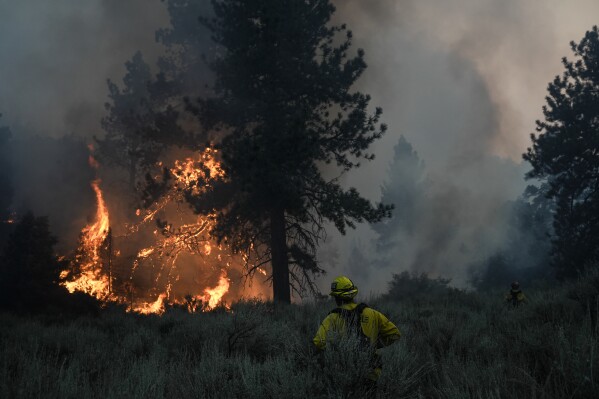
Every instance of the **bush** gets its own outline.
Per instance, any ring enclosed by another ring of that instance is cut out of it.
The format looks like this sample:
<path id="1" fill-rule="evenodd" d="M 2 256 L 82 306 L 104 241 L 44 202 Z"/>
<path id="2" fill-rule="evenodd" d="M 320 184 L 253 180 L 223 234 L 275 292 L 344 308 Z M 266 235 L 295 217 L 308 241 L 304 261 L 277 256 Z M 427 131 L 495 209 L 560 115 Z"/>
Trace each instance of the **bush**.
<path id="1" fill-rule="evenodd" d="M 362 377 L 368 370 L 365 354 L 354 346 L 351 340 L 336 343 L 320 357 L 313 350 L 311 340 L 330 307 L 317 304 L 281 306 L 252 301 L 232 305 L 231 311 L 189 314 L 173 309 L 160 316 L 145 316 L 126 313 L 117 308 L 103 310 L 98 317 L 85 316 L 74 319 L 42 315 L 26 317 L 0 313 L 0 397 L 162 398 L 167 397 L 228 398 L 339 398 L 360 397 L 363 392 Z M 589 275 L 563 286 L 528 291 L 529 303 L 516 309 L 506 308 L 499 293 L 459 293 L 449 290 L 427 297 L 441 300 L 376 300 L 376 308 L 386 314 L 401 329 L 402 337 L 396 344 L 382 350 L 383 370 L 378 386 L 377 398 L 587 398 L 599 396 L 599 379 L 596 372 L 599 367 L 599 335 L 584 300 L 570 299 L 573 293 L 592 297 L 595 276 Z"/>
<path id="2" fill-rule="evenodd" d="M 383 296 L 383 300 L 388 300 L 402 302 L 408 301 L 421 303 L 434 302 L 443 297 L 461 295 L 460 291 L 449 286 L 451 279 L 438 278 L 432 279 L 425 273 L 418 275 L 414 273 L 412 274 L 406 271 L 399 274 L 393 274 L 392 280 L 389 284 L 389 291 Z"/>

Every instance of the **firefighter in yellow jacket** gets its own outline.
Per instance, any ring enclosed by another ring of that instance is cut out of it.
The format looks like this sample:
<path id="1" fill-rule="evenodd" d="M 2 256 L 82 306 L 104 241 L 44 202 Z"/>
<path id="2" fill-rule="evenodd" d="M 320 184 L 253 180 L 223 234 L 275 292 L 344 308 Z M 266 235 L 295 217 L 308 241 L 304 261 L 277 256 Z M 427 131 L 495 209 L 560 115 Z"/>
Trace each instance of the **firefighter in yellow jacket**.
<path id="1" fill-rule="evenodd" d="M 358 304 L 353 301 L 359 290 L 348 277 L 341 276 L 334 279 L 331 285 L 331 291 L 329 295 L 334 298 L 338 307 L 330 312 L 321 324 L 313 340 L 314 345 L 320 350 L 324 350 L 328 339 L 334 334 L 345 334 L 348 328 L 354 330 L 360 336 L 373 352 L 373 371 L 366 377 L 375 384 L 381 373 L 381 364 L 378 349 L 390 345 L 400 338 L 400 331 L 386 316 L 362 303 Z"/>
<path id="2" fill-rule="evenodd" d="M 514 281 L 511 285 L 511 289 L 509 293 L 505 297 L 506 302 L 511 305 L 515 308 L 522 304 L 527 302 L 527 299 L 522 291 L 521 292 L 520 286 L 518 281 Z"/>

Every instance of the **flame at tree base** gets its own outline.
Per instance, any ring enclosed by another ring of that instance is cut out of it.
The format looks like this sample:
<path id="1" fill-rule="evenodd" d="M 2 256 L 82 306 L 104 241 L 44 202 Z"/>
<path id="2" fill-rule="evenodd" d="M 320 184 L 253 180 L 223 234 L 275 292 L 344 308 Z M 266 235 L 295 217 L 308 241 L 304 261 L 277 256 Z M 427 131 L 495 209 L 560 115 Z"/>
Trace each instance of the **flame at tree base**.
<path id="1" fill-rule="evenodd" d="M 97 179 L 90 183 L 96 198 L 96 210 L 94 222 L 81 230 L 80 243 L 68 269 L 61 273 L 61 284 L 72 293 L 76 291 L 84 292 L 105 303 L 118 303 L 127 306 L 127 311 L 145 314 L 162 314 L 169 305 L 175 305 L 186 308 L 189 312 L 208 311 L 219 306 L 230 287 L 230 281 L 227 275 L 228 261 L 224 259 L 225 249 L 211 243 L 207 235 L 208 229 L 213 221 L 210 217 L 193 216 L 194 222 L 190 224 L 184 224 L 177 230 L 173 230 L 171 225 L 163 231 L 163 239 L 155 229 L 156 244 L 137 251 L 128 267 L 127 277 L 122 274 L 115 279 L 113 263 L 120 251 L 113 251 L 109 212 L 100 185 L 101 181 Z M 175 166 L 171 171 L 177 181 L 178 187 L 174 187 L 173 194 L 165 197 L 163 201 L 156 203 L 143 214 L 141 210 L 137 210 L 136 215 L 142 219 L 138 225 L 126 227 L 129 232 L 124 237 L 137 233 L 142 225 L 152 221 L 159 212 L 163 212 L 169 203 L 176 204 L 182 187 L 194 187 L 195 181 L 210 182 L 210 176 L 223 176 L 223 172 L 213 157 L 212 150 L 206 150 L 196 162 L 189 157 L 183 162 L 175 161 Z M 213 262 L 209 268 L 214 269 L 216 265 L 221 263 L 219 280 L 216 286 L 203 289 L 201 294 L 186 295 L 184 299 L 173 298 L 171 290 L 173 283 L 179 280 L 176 263 L 181 253 L 201 255 L 205 266 Z M 144 261 L 146 269 L 154 274 L 152 287 L 147 286 L 147 278 L 143 279 L 146 288 L 142 288 L 134 279 L 134 274 Z M 96 169 L 99 163 L 90 155 L 90 165 Z M 134 299 L 134 294 L 141 294 L 146 300 Z M 124 260 L 119 259 L 122 270 Z M 165 287 L 161 290 L 156 288 L 161 285 Z M 142 294 L 154 291 L 153 295 Z"/>
<path id="2" fill-rule="evenodd" d="M 97 267 L 101 262 L 101 249 L 109 234 L 110 228 L 110 223 L 108 210 L 106 206 L 100 186 L 101 181 L 97 178 L 91 184 L 96 196 L 97 207 L 95 221 L 94 223 L 85 227 L 82 231 L 80 237 L 80 245 L 74 258 L 71 263 L 78 265 L 79 272 L 77 277 L 72 280 L 63 282 L 63 285 L 72 293 L 76 291 L 84 292 L 95 297 L 100 300 L 109 300 L 111 296 L 110 283 L 108 276 L 102 273 L 101 267 Z M 66 270 L 61 273 L 60 278 L 64 280 L 69 277 L 70 272 Z"/>
<path id="3" fill-rule="evenodd" d="M 220 276 L 219 281 L 216 287 L 204 289 L 204 293 L 196 296 L 188 296 L 185 300 L 185 302 L 176 300 L 170 304 L 182 306 L 191 313 L 214 310 L 218 305 L 222 304 L 222 298 L 228 291 L 230 287 L 230 282 L 224 269 Z M 128 309 L 131 311 L 143 314 L 163 314 L 166 309 L 166 302 L 167 294 L 161 293 L 155 302 L 142 304 Z M 225 308 L 229 309 L 229 307 L 225 305 Z"/>

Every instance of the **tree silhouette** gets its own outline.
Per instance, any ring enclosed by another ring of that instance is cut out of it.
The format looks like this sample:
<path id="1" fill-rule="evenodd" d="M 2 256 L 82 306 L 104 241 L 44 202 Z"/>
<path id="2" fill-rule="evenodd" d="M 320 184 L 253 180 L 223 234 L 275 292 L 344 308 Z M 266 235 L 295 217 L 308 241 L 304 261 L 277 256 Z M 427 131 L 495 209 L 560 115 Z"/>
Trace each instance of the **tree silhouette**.
<path id="1" fill-rule="evenodd" d="M 54 246 L 58 240 L 50 234 L 47 217 L 36 217 L 31 213 L 27 213 L 22 217 L 9 237 L 3 254 L 0 261 L 0 306 L 7 308 L 34 308 L 44 306 L 49 297 L 54 296 L 57 290 L 65 290 L 58 286 L 59 274 L 65 265 L 58 260 L 54 252 Z"/>
<path id="2" fill-rule="evenodd" d="M 198 123 L 184 111 L 184 97 L 202 95 L 206 90 L 206 85 L 213 78 L 205 60 L 210 57 L 210 34 L 198 21 L 198 15 L 210 15 L 211 9 L 209 2 L 193 2 L 177 0 L 165 0 L 169 14 L 171 27 L 156 31 L 156 41 L 164 45 L 165 54 L 158 59 L 158 73 L 154 74 L 140 52 L 135 53 L 130 61 L 125 63 L 126 71 L 121 87 L 112 81 L 108 80 L 109 100 L 106 104 L 108 114 L 102 121 L 102 127 L 106 133 L 104 137 L 96 139 L 101 160 L 119 167 L 126 171 L 129 188 L 133 191 L 137 190 L 148 172 L 155 172 L 157 161 L 172 147 L 183 147 L 194 150 L 204 147 L 208 139 L 200 129 Z"/>
<path id="3" fill-rule="evenodd" d="M 394 148 L 394 156 L 388 171 L 388 178 L 382 187 L 381 202 L 393 204 L 395 209 L 391 218 L 371 226 L 378 236 L 376 244 L 377 250 L 383 253 L 387 251 L 398 244 L 397 240 L 400 233 L 408 235 L 412 234 L 416 226 L 417 221 L 418 207 L 423 201 L 426 190 L 426 178 L 424 164 L 412 146 L 402 135 Z"/>
<path id="4" fill-rule="evenodd" d="M 207 129 L 224 132 L 225 136 L 221 143 L 223 167 L 228 177 L 230 194 L 217 218 L 217 225 L 213 233 L 219 240 L 228 242 L 234 250 L 253 254 L 255 260 L 248 271 L 264 263 L 271 263 L 274 301 L 290 303 L 290 287 L 300 291 L 311 286 L 311 276 L 322 271 L 315 257 L 316 249 L 325 233 L 325 221 L 331 221 L 342 234 L 357 222 L 376 222 L 389 215 L 391 207 L 382 205 L 375 207 L 354 189 L 343 190 L 337 178 L 326 179 L 320 171 L 325 164 L 340 175 L 360 165 L 360 159 L 371 160 L 375 156 L 366 152 L 370 144 L 384 134 L 386 126 L 377 124 L 383 111 L 378 107 L 372 115 L 368 110 L 370 96 L 350 89 L 366 68 L 362 49 L 350 58 L 352 35 L 344 26 L 329 26 L 335 8 L 328 0 L 253 0 L 241 2 L 232 0 L 213 0 L 214 18 L 201 19 L 211 32 L 217 47 L 217 56 L 210 64 L 215 77 L 215 95 L 189 104 Z M 201 198 L 190 198 L 190 202 L 201 211 Z"/>
<path id="5" fill-rule="evenodd" d="M 543 108 L 545 121 L 537 121 L 537 135 L 531 134 L 532 145 L 523 156 L 533 167 L 526 177 L 541 179 L 547 186 L 546 196 L 555 200 L 556 210 L 553 224 L 555 237 L 552 243 L 553 265 L 558 268 L 558 275 L 562 277 L 573 276 L 591 262 L 599 259 L 599 32 L 596 25 L 584 37 L 579 43 L 571 42 L 571 48 L 576 58 L 575 63 L 563 57 L 564 72 L 562 76 L 557 76 L 548 86 L 547 104 Z"/>
<path id="6" fill-rule="evenodd" d="M 153 168 L 160 157 L 172 145 L 182 145 L 189 142 L 189 135 L 184 132 L 178 123 L 179 115 L 174 106 L 176 89 L 174 81 L 167 81 L 165 75 L 161 74 L 155 77 L 151 73 L 149 65 L 143 60 L 142 54 L 138 52 L 125 64 L 127 72 L 123 80 L 124 86 L 123 90 L 109 79 L 108 84 L 110 101 L 106 105 L 108 114 L 101 122 L 106 135 L 100 139 L 96 139 L 99 149 L 100 159 L 124 168 L 128 174 L 128 183 L 131 190 L 135 191 L 142 175 Z"/>

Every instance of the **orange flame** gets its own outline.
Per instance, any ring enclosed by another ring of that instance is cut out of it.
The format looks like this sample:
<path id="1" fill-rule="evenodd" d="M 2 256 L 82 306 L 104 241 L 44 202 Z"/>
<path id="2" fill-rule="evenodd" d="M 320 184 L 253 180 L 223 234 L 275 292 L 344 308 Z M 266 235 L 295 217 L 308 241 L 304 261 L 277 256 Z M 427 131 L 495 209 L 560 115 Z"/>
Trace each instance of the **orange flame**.
<path id="1" fill-rule="evenodd" d="M 172 282 L 180 280 L 176 270 L 176 264 L 180 253 L 200 254 L 222 263 L 221 246 L 213 244 L 207 234 L 214 221 L 214 215 L 198 217 L 195 223 L 184 224 L 174 230 L 172 226 L 162 228 L 163 235 L 157 235 L 158 231 L 154 231 L 157 241 L 154 245 L 138 250 L 131 265 L 129 282 L 122 284 L 126 293 L 120 295 L 111 289 L 112 278 L 103 269 L 102 262 L 113 255 L 118 256 L 120 251 L 113 251 L 110 245 L 106 256 L 107 240 L 112 240 L 110 233 L 110 218 L 100 185 L 101 181 L 97 179 L 90 183 L 96 195 L 97 206 L 94 223 L 88 225 L 81 231 L 80 246 L 70 268 L 78 268 L 78 273 L 66 269 L 61 273 L 62 283 L 70 292 L 83 291 L 103 301 L 112 301 L 127 304 L 129 311 L 145 314 L 153 313 L 162 314 L 165 310 L 166 302 L 185 305 L 183 300 L 171 297 Z M 171 203 L 177 203 L 182 200 L 182 190 L 189 190 L 198 195 L 210 188 L 212 179 L 224 177 L 224 173 L 214 158 L 215 151 L 208 149 L 196 160 L 187 157 L 184 161 L 176 161 L 170 171 L 175 178 L 175 185 L 172 192 L 146 210 L 136 209 L 135 214 L 142 220 L 136 225 L 127 227 L 129 235 L 137 232 L 142 225 L 154 220 L 155 216 Z M 156 287 L 165 277 L 168 284 L 155 300 L 147 302 L 133 302 L 134 286 L 133 274 L 147 258 L 153 268 L 158 265 L 158 272 L 154 280 Z M 229 290 L 230 284 L 226 270 L 230 263 L 226 262 L 221 268 L 221 273 L 218 283 L 215 287 L 204 289 L 202 294 L 187 297 L 187 306 L 190 311 L 215 309 Z M 96 169 L 100 166 L 91 154 L 88 161 L 92 167 Z"/>
<path id="2" fill-rule="evenodd" d="M 158 299 L 152 303 L 145 303 L 133 309 L 134 312 L 144 314 L 160 314 L 164 313 L 165 309 L 164 305 L 164 301 L 167 296 L 165 293 L 159 295 Z"/>
<path id="3" fill-rule="evenodd" d="M 213 288 L 208 288 L 204 290 L 204 296 L 198 296 L 198 299 L 200 299 L 207 303 L 207 310 L 213 309 L 221 302 L 223 297 L 228 291 L 230 286 L 230 282 L 224 269 L 221 275 L 217 286 Z"/>
<path id="4" fill-rule="evenodd" d="M 100 262 L 101 262 L 100 249 L 107 237 L 110 224 L 108 211 L 100 187 L 101 180 L 97 179 L 92 182 L 91 185 L 96 195 L 97 209 L 94 223 L 85 227 L 81 233 L 81 243 L 79 260 L 81 261 L 80 268 L 80 275 L 75 280 L 63 282 L 64 286 L 72 293 L 75 291 L 83 291 L 99 299 L 104 300 L 110 296 L 109 283 L 108 277 L 102 273 Z M 69 275 L 68 271 L 64 271 L 60 274 L 63 279 Z"/>

